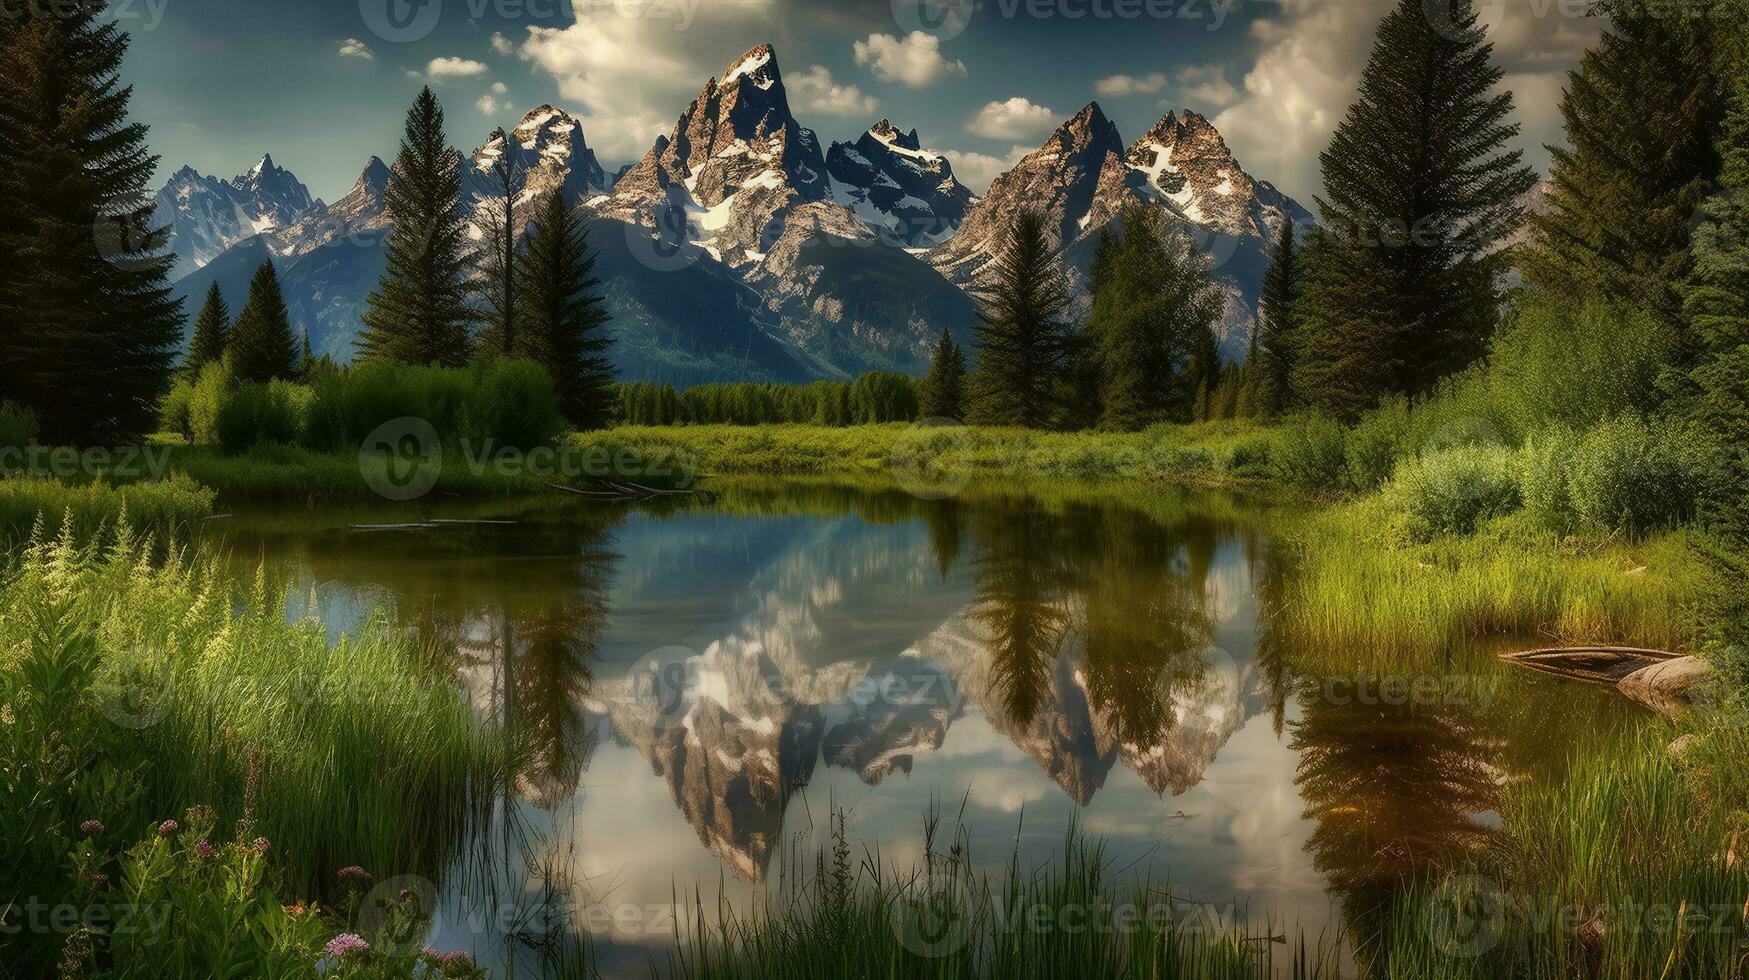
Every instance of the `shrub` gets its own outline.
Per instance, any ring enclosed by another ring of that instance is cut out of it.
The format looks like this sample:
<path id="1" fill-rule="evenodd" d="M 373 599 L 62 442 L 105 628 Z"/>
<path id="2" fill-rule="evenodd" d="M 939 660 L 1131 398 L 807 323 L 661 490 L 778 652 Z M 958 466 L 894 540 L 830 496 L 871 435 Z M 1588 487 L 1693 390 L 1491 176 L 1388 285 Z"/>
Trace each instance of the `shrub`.
<path id="1" fill-rule="evenodd" d="M 1677 349 L 1673 332 L 1661 319 L 1641 310 L 1594 299 L 1576 305 L 1570 298 L 1531 294 L 1518 308 L 1493 346 L 1488 374 L 1489 399 L 1513 427 L 1527 432 L 1555 422 L 1581 431 L 1627 413 L 1644 414 L 1659 404 L 1658 379 Z"/>
<path id="2" fill-rule="evenodd" d="M 1556 533 L 1565 534 L 1575 529 L 1577 522 L 1571 495 L 1571 477 L 1581 440 L 1572 430 L 1563 425 L 1556 425 L 1538 432 L 1529 440 L 1519 456 L 1519 477 L 1520 489 L 1525 508 L 1535 522 Z"/>
<path id="3" fill-rule="evenodd" d="M 1600 424 L 1585 435 L 1574 456 L 1569 483 L 1573 512 L 1579 520 L 1594 528 L 1639 533 L 1678 525 L 1694 515 L 1699 479 L 1698 468 L 1691 452 L 1683 448 L 1682 430 L 1668 426 L 1653 427 L 1638 418 L 1626 417 Z"/>
<path id="4" fill-rule="evenodd" d="M 1276 463 L 1278 478 L 1288 484 L 1313 490 L 1333 490 L 1341 486 L 1345 457 L 1345 432 L 1340 423 L 1330 417 L 1320 414 L 1303 416 L 1287 425 L 1277 450 Z"/>
<path id="5" fill-rule="evenodd" d="M 1407 399 L 1397 396 L 1386 400 L 1376 409 L 1366 414 L 1348 434 L 1344 444 L 1344 460 L 1346 483 L 1349 489 L 1363 493 L 1375 490 L 1389 480 L 1404 449 L 1411 422 L 1410 408 Z"/>
<path id="6" fill-rule="evenodd" d="M 1275 475 L 1275 440 L 1265 432 L 1240 439 L 1227 449 L 1220 462 L 1221 470 L 1231 476 L 1244 478 L 1265 479 Z"/>
<path id="7" fill-rule="evenodd" d="M 38 434 L 37 420 L 32 409 L 11 402 L 0 402 L 0 448 L 22 449 L 32 445 Z"/>
<path id="8" fill-rule="evenodd" d="M 227 363 L 220 361 L 206 365 L 201 371 L 193 387 L 189 401 L 188 416 L 188 430 L 192 442 L 199 444 L 213 444 L 219 441 L 217 422 L 220 409 L 231 386 L 231 376 Z"/>
<path id="9" fill-rule="evenodd" d="M 477 444 L 489 438 L 496 447 L 530 448 L 549 443 L 567 427 L 550 376 L 539 366 L 527 361 L 496 361 L 464 368 L 410 367 L 371 362 L 315 380 L 305 439 L 311 449 L 354 451 L 371 432 L 383 424 L 401 418 L 418 418 L 432 425 L 447 448 L 457 448 L 464 439 Z"/>
<path id="10" fill-rule="evenodd" d="M 1517 510 L 1522 506 L 1514 453 L 1502 447 L 1468 446 L 1423 454 L 1400 463 L 1391 482 L 1385 489 L 1385 499 L 1406 533 L 1414 540 L 1425 541 L 1443 534 L 1471 534 L 1486 520 Z"/>
<path id="11" fill-rule="evenodd" d="M 221 401 L 215 423 L 217 439 L 221 450 L 228 454 L 241 453 L 267 444 L 293 445 L 299 442 L 305 432 L 305 421 L 313 395 L 310 388 L 275 379 L 267 383 L 244 383 L 231 390 Z"/>
<path id="12" fill-rule="evenodd" d="M 190 422 L 190 412 L 195 390 L 194 383 L 186 379 L 179 379 L 173 384 L 160 403 L 158 425 L 161 432 L 174 433 L 186 439 L 192 439 L 192 430 Z"/>

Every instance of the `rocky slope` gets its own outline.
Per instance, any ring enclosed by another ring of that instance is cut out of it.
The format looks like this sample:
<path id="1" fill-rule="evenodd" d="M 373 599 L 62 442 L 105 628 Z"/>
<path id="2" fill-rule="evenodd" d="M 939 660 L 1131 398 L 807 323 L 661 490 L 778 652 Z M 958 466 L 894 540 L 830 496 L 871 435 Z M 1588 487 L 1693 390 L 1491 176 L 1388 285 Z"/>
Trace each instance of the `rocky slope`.
<path id="1" fill-rule="evenodd" d="M 556 189 L 561 189 L 568 200 L 581 202 L 606 191 L 609 182 L 595 155 L 586 143 L 581 123 L 563 110 L 543 104 L 528 112 L 509 133 L 497 128 L 472 155 L 464 174 L 464 197 L 470 208 L 483 200 L 495 200 L 503 193 L 493 170 L 501 160 L 508 160 L 510 175 L 519 192 L 518 206 L 538 201 Z"/>
<path id="2" fill-rule="evenodd" d="M 265 155 L 250 171 L 228 180 L 203 175 L 186 165 L 174 173 L 154 198 L 154 224 L 170 227 L 169 249 L 178 256 L 171 268 L 171 278 L 179 278 L 207 264 L 228 248 L 244 239 L 290 226 L 321 205 L 292 173 L 275 165 L 270 155 Z"/>
<path id="3" fill-rule="evenodd" d="M 923 149 L 917 131 L 901 132 L 885 118 L 852 143 L 833 143 L 825 157 L 834 200 L 850 209 L 869 227 L 908 247 L 923 248 L 943 243 L 958 231 L 975 197 L 957 180 L 946 156 Z"/>
<path id="4" fill-rule="evenodd" d="M 1049 230 L 1062 249 L 1070 278 L 1083 301 L 1095 245 L 1102 231 L 1118 226 L 1124 206 L 1135 200 L 1158 202 L 1174 215 L 1195 246 L 1209 258 L 1212 273 L 1227 297 L 1222 346 L 1229 357 L 1241 356 L 1249 336 L 1272 240 L 1283 220 L 1305 225 L 1313 220 L 1305 209 L 1267 183 L 1255 180 L 1238 164 L 1213 126 L 1196 112 L 1170 113 L 1128 147 L 1097 103 L 1091 103 L 1058 127 L 1042 146 L 994 181 L 988 193 L 972 208 L 958 234 L 927 256 L 949 279 L 966 288 L 975 284 L 995 253 L 1015 216 L 1026 207 L 1043 211 Z"/>

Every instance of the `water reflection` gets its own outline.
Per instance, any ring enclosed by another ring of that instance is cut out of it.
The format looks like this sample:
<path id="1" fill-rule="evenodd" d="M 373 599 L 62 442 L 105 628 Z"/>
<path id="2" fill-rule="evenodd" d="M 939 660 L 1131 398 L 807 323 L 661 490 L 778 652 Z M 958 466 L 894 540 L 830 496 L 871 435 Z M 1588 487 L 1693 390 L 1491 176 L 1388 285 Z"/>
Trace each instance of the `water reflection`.
<path id="1" fill-rule="evenodd" d="M 848 809 L 851 832 L 894 861 L 916 855 L 925 808 L 954 800 L 985 867 L 1049 860 L 1070 818 L 1103 837 L 1119 862 L 1163 865 L 1177 886 L 1208 900 L 1237 898 L 1315 932 L 1338 899 L 1356 945 L 1367 949 L 1404 874 L 1484 847 L 1501 779 L 1549 767 L 1567 742 L 1537 729 L 1538 678 L 1486 702 L 1424 704 L 1332 697 L 1327 680 L 1272 627 L 1269 598 L 1287 569 L 1260 522 L 1225 500 L 1149 491 L 1145 497 L 1094 501 L 978 493 L 924 502 L 899 493 L 809 486 L 728 486 L 719 496 L 636 511 L 549 502 L 452 515 L 512 523 L 448 523 L 409 532 L 360 533 L 345 515 L 264 515 L 231 531 L 239 555 L 262 554 L 316 597 L 331 631 L 348 630 L 377 605 L 451 659 L 478 708 L 517 734 L 523 749 L 487 833 L 501 842 L 486 862 L 504 891 L 531 892 L 528 851 L 542 881 L 582 901 L 661 902 L 701 882 L 733 900 L 735 884 L 770 880 L 784 851 L 821 845 L 828 810 Z M 634 949 L 663 944 L 672 932 L 610 930 L 605 946 Z M 1569 707 L 1587 725 L 1606 724 L 1616 706 L 1601 699 Z"/>

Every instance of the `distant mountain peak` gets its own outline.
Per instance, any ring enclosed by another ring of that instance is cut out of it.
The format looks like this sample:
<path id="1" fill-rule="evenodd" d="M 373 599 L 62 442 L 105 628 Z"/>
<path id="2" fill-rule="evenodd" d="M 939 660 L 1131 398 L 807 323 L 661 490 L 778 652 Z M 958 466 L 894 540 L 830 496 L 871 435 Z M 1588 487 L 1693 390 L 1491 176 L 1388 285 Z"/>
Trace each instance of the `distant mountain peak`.
<path id="1" fill-rule="evenodd" d="M 197 269 L 234 244 L 254 236 L 291 226 L 320 206 L 307 189 L 291 172 L 275 166 L 270 154 L 264 154 L 250 170 L 228 181 L 203 175 L 188 165 L 176 170 L 154 198 L 154 221 L 170 230 L 169 247 L 177 256 L 171 267 L 171 276 L 179 277 Z"/>
<path id="2" fill-rule="evenodd" d="M 768 89 L 781 84 L 781 76 L 778 68 L 774 46 L 768 43 L 761 43 L 734 60 L 724 71 L 721 77 L 720 87 L 726 87 L 744 77 L 760 89 Z"/>
<path id="3" fill-rule="evenodd" d="M 974 197 L 956 178 L 946 157 L 923 149 L 916 130 L 902 132 L 885 118 L 865 132 L 855 143 L 834 143 L 827 153 L 826 166 L 832 181 L 833 199 L 852 210 L 869 226 L 908 247 L 928 247 L 949 239 L 959 228 Z"/>
<path id="4" fill-rule="evenodd" d="M 914 128 L 907 133 L 894 126 L 889 119 L 884 118 L 868 130 L 869 134 L 884 143 L 906 149 L 916 151 L 921 149 L 918 131 Z"/>

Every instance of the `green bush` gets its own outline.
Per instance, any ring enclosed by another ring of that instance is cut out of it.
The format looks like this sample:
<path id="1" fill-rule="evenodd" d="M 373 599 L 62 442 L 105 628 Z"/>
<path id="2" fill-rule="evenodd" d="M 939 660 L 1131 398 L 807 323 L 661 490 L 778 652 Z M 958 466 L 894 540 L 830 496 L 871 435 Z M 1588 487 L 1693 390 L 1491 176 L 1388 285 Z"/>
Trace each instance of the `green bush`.
<path id="1" fill-rule="evenodd" d="M 267 445 L 295 445 L 303 438 L 307 414 L 314 395 L 310 388 L 275 379 L 267 383 L 244 383 L 231 390 L 221 402 L 215 422 L 219 447 L 225 453 L 236 454 Z"/>
<path id="2" fill-rule="evenodd" d="M 32 410 L 12 402 L 0 402 L 0 448 L 22 449 L 32 445 L 38 434 L 37 420 Z"/>
<path id="3" fill-rule="evenodd" d="M 369 434 L 383 424 L 403 417 L 429 422 L 446 448 L 459 448 L 465 441 L 477 447 L 489 439 L 494 447 L 530 448 L 551 443 L 566 427 L 551 379 L 540 366 L 524 361 L 496 361 L 464 368 L 410 367 L 371 362 L 315 380 L 304 441 L 310 449 L 355 451 Z"/>
<path id="4" fill-rule="evenodd" d="M 1565 534 L 1575 530 L 1578 522 L 1571 495 L 1571 477 L 1581 440 L 1574 431 L 1563 425 L 1555 425 L 1535 433 L 1519 454 L 1519 478 L 1521 494 L 1526 510 L 1536 523 L 1556 533 Z"/>
<path id="5" fill-rule="evenodd" d="M 1411 415 L 1408 399 L 1398 396 L 1386 400 L 1376 409 L 1366 414 L 1347 435 L 1344 445 L 1345 482 L 1349 489 L 1363 493 L 1375 490 L 1389 480 L 1393 473 L 1410 431 Z"/>
<path id="6" fill-rule="evenodd" d="M 1599 424 L 1587 433 L 1574 454 L 1569 487 L 1573 511 L 1579 521 L 1594 528 L 1638 533 L 1675 526 L 1694 516 L 1699 480 L 1695 452 L 1684 447 L 1699 444 L 1698 440 L 1686 438 L 1680 429 L 1668 425 L 1655 427 L 1631 416 Z"/>
<path id="7" fill-rule="evenodd" d="M 188 431 L 192 442 L 199 444 L 215 444 L 219 441 L 218 418 L 221 407 L 231 388 L 231 376 L 227 363 L 220 361 L 205 365 L 193 386 L 189 401 L 188 414 Z"/>
<path id="8" fill-rule="evenodd" d="M 1661 319 L 1646 312 L 1595 299 L 1578 303 L 1569 298 L 1534 293 L 1521 303 L 1494 344 L 1487 378 L 1488 397 L 1514 429 L 1526 433 L 1550 424 L 1564 424 L 1578 431 L 1626 414 L 1646 414 L 1659 404 L 1659 377 L 1677 351 L 1674 333 Z"/>
<path id="9" fill-rule="evenodd" d="M 1486 520 L 1518 510 L 1522 506 L 1515 453 L 1502 447 L 1475 445 L 1422 454 L 1402 462 L 1384 491 L 1386 503 L 1410 538 L 1422 542 L 1444 534 L 1471 534 Z"/>
<path id="10" fill-rule="evenodd" d="M 195 390 L 194 383 L 186 379 L 179 379 L 172 386 L 160 402 L 158 427 L 160 432 L 174 433 L 186 439 L 192 439 L 192 430 L 190 422 L 190 412 Z"/>
<path id="11" fill-rule="evenodd" d="M 1275 461 L 1278 478 L 1287 484 L 1315 491 L 1333 490 L 1341 487 L 1345 462 L 1345 430 L 1339 422 L 1325 415 L 1309 415 L 1288 423 L 1278 447 Z"/>

